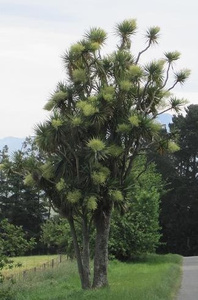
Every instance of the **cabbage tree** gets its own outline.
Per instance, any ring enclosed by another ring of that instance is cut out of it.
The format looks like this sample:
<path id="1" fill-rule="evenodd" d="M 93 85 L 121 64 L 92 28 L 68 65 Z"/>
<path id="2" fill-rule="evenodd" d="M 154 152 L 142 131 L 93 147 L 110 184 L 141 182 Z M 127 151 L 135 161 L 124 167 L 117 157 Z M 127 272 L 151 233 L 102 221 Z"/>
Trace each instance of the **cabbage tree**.
<path id="1" fill-rule="evenodd" d="M 113 52 L 109 54 L 103 54 L 107 39 L 107 33 L 101 28 L 91 28 L 86 32 L 81 40 L 72 45 L 63 55 L 66 79 L 64 83 L 59 83 L 45 106 L 45 110 L 50 112 L 47 120 L 36 126 L 36 140 L 39 147 L 47 156 L 47 162 L 32 166 L 32 171 L 26 178 L 26 182 L 35 183 L 45 190 L 55 210 L 68 220 L 71 229 L 82 287 L 85 289 L 102 287 L 107 285 L 108 245 L 111 215 L 114 208 L 123 207 L 127 202 L 128 192 L 130 188 L 130 175 L 133 170 L 133 162 L 137 155 L 154 146 L 160 151 L 165 147 L 173 148 L 174 144 L 161 136 L 161 125 L 156 122 L 157 116 L 165 111 L 172 110 L 178 111 L 184 100 L 172 96 L 172 89 L 178 84 L 183 84 L 189 75 L 189 70 L 185 69 L 173 73 L 172 64 L 181 57 L 179 51 L 167 52 L 162 59 L 154 59 L 147 63 L 142 63 L 142 57 L 152 45 L 157 44 L 160 31 L 159 27 L 151 27 L 146 31 L 146 47 L 137 53 L 133 53 L 133 37 L 137 32 L 136 20 L 130 19 L 115 25 L 115 32 L 118 38 L 118 43 Z M 91 282 L 90 271 L 90 264 L 89 233 L 93 225 L 96 231 L 93 282 Z M 80 222 L 82 230 L 82 246 L 79 243 L 76 232 L 76 222 Z"/>

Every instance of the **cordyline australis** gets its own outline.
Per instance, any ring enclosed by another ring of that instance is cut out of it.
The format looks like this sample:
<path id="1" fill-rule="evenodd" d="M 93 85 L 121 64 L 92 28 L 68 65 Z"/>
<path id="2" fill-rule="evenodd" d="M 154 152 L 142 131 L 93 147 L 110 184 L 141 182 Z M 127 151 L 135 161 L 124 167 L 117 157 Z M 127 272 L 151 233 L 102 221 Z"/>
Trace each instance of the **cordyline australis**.
<path id="1" fill-rule="evenodd" d="M 176 146 L 168 135 L 161 134 L 163 128 L 156 121 L 157 116 L 168 110 L 179 111 L 184 101 L 173 96 L 171 92 L 178 83 L 183 84 L 188 77 L 190 72 L 186 69 L 171 74 L 172 70 L 171 66 L 181 55 L 177 51 L 165 53 L 164 58 L 159 60 L 153 60 L 145 64 L 141 64 L 141 59 L 145 52 L 158 42 L 160 27 L 151 27 L 146 31 L 146 47 L 137 53 L 132 53 L 131 49 L 133 38 L 137 29 L 135 20 L 130 19 L 116 25 L 115 30 L 119 40 L 114 52 L 107 55 L 101 54 L 107 38 L 106 32 L 100 28 L 92 28 L 86 32 L 82 40 L 72 45 L 63 56 L 67 81 L 58 84 L 56 90 L 46 104 L 45 109 L 51 112 L 47 121 L 36 126 L 36 142 L 40 149 L 45 155 L 45 162 L 39 161 L 29 165 L 29 172 L 25 179 L 26 183 L 35 184 L 45 191 L 54 209 L 68 220 L 71 230 L 82 288 L 86 289 L 102 287 L 108 285 L 107 271 L 108 259 L 108 244 L 111 214 L 113 209 L 126 207 L 130 194 L 131 184 L 130 180 L 134 159 L 141 153 L 145 153 L 151 146 L 162 152 L 169 148 L 173 150 Z M 90 232 L 91 228 L 95 228 L 94 273 L 92 283 L 90 275 Z M 81 237 L 77 236 L 76 225 L 80 223 Z"/>

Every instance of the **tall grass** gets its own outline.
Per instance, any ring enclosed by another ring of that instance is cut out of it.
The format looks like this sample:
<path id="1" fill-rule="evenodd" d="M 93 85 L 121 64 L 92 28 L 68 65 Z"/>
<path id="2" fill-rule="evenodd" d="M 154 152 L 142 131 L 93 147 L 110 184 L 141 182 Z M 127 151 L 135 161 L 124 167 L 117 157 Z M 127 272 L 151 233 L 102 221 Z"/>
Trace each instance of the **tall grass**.
<path id="1" fill-rule="evenodd" d="M 13 297 L 9 299 L 20 300 L 64 300 L 68 299 L 73 300 L 89 299 L 116 300 L 123 300 L 127 299 L 140 300 L 170 300 L 174 298 L 180 283 L 181 267 L 182 258 L 177 255 L 167 255 L 163 256 L 157 255 L 150 255 L 143 259 L 132 263 L 124 263 L 116 261 L 109 262 L 109 287 L 97 290 L 93 290 L 85 291 L 81 290 L 75 262 L 68 261 L 61 264 L 57 268 L 30 275 L 25 281 L 17 281 L 12 287 Z"/>
<path id="2" fill-rule="evenodd" d="M 12 264 L 8 264 L 3 270 L 2 273 L 5 277 L 13 275 L 20 273 L 25 270 L 29 270 L 33 268 L 42 266 L 45 262 L 47 264 L 53 259 L 58 259 L 58 255 L 42 255 L 40 256 L 30 256 L 12 257 L 9 259 L 13 262 Z"/>

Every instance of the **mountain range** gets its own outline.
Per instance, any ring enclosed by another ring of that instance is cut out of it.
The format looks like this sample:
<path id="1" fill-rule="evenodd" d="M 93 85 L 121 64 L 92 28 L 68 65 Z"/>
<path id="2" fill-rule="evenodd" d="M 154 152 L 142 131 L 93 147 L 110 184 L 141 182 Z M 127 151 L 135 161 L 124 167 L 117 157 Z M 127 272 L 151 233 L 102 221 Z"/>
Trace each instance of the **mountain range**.
<path id="1" fill-rule="evenodd" d="M 172 121 L 172 115 L 168 114 L 169 113 L 165 113 L 163 114 L 158 116 L 158 118 L 159 122 L 165 125 L 166 125 L 167 131 L 169 127 L 169 125 Z"/>
<path id="2" fill-rule="evenodd" d="M 14 151 L 20 150 L 22 147 L 23 141 L 24 143 L 25 138 L 11 137 L 6 137 L 1 139 L 0 140 L 0 150 L 2 150 L 4 146 L 8 146 L 8 151 L 9 149 L 8 153 L 11 155 Z"/>

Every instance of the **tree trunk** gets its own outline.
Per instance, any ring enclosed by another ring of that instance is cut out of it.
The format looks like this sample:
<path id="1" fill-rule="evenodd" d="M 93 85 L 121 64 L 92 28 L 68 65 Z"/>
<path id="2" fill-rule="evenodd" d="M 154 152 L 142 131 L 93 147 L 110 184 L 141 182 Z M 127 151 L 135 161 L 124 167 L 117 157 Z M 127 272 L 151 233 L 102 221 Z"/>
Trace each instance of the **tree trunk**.
<path id="1" fill-rule="evenodd" d="M 74 223 L 73 218 L 68 218 L 69 223 L 72 237 L 77 261 L 79 276 L 80 274 L 81 285 L 83 289 L 89 289 L 91 285 L 90 282 L 89 261 L 88 264 L 88 268 L 87 265 L 87 261 L 82 261 L 81 251 L 80 250 L 77 238 L 77 236 Z M 87 247 L 88 249 L 90 248 L 88 247 Z M 84 236 L 83 239 L 84 241 Z M 89 243 L 89 240 L 88 241 Z"/>
<path id="2" fill-rule="evenodd" d="M 108 244 L 109 236 L 110 224 L 112 207 L 108 207 L 107 209 L 101 211 L 95 215 L 96 236 L 95 247 L 94 268 L 93 288 L 98 288 L 103 287 L 108 285 L 107 271 L 108 265 Z"/>
<path id="3" fill-rule="evenodd" d="M 83 250 L 82 254 L 83 268 L 83 273 L 84 281 L 86 288 L 86 289 L 91 288 L 90 271 L 90 257 L 89 240 L 89 231 L 87 222 L 87 218 L 84 218 L 83 223 Z"/>

